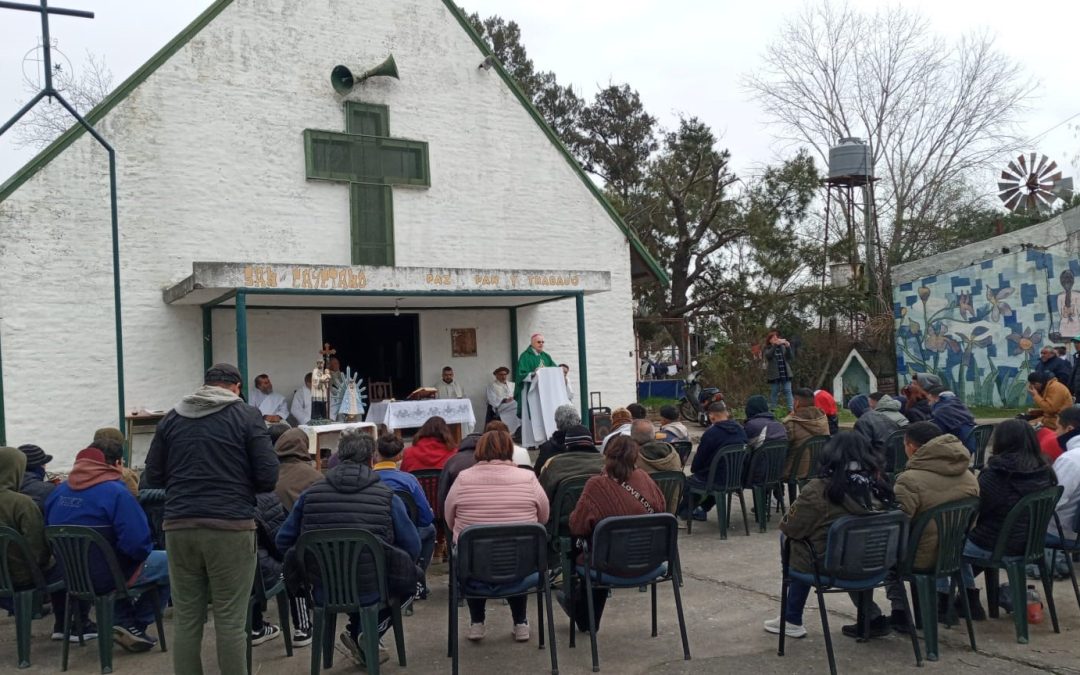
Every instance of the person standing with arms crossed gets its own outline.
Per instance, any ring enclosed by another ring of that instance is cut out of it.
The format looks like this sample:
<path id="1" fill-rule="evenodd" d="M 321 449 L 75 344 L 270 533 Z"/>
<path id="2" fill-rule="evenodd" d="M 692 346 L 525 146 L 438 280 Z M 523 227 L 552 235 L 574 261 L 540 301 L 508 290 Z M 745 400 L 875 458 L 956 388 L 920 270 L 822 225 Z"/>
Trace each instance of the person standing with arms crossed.
<path id="1" fill-rule="evenodd" d="M 164 522 L 175 619 L 173 666 L 177 675 L 202 675 L 201 647 L 208 602 L 213 604 L 218 667 L 221 673 L 248 673 L 246 654 L 248 602 L 257 565 L 255 513 L 255 493 L 273 491 L 277 483 L 279 466 L 261 411 L 240 399 L 240 372 L 230 364 L 216 364 L 206 371 L 203 386 L 181 400 L 159 424 L 146 460 L 145 479 L 148 487 L 166 488 Z"/>
<path id="2" fill-rule="evenodd" d="M 792 390 L 792 366 L 794 355 L 789 341 L 781 337 L 778 331 L 773 330 L 768 333 L 762 355 L 767 365 L 767 379 L 771 387 L 769 404 L 771 408 L 775 408 L 777 403 L 781 388 L 785 394 L 789 411 L 794 409 L 794 398 Z"/>

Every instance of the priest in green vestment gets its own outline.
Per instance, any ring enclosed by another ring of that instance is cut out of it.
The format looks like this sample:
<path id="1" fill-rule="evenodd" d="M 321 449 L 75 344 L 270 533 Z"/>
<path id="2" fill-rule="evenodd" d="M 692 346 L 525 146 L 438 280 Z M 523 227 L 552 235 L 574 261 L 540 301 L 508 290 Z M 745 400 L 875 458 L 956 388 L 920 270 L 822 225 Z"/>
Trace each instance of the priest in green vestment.
<path id="1" fill-rule="evenodd" d="M 523 380 L 540 367 L 555 367 L 556 363 L 544 350 L 545 339 L 542 334 L 537 333 L 531 336 L 530 346 L 520 355 L 517 361 L 514 379 L 516 385 L 514 397 L 517 403 L 517 412 L 520 419 L 522 413 L 522 406 L 530 384 Z"/>

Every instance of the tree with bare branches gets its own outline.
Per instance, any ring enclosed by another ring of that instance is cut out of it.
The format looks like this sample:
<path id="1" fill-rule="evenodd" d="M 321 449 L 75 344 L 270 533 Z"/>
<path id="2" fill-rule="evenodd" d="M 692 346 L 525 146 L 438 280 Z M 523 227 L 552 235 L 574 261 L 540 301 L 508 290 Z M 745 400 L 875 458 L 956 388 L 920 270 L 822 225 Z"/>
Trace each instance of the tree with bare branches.
<path id="1" fill-rule="evenodd" d="M 996 48 L 992 35 L 973 33 L 951 42 L 933 33 L 925 17 L 897 6 L 866 12 L 824 0 L 786 21 L 777 39 L 764 50 L 765 67 L 744 80 L 772 123 L 793 143 L 810 146 L 827 162 L 829 148 L 844 136 L 869 139 L 877 177 L 878 230 L 875 234 L 879 294 L 887 298 L 889 271 L 894 264 L 940 251 L 940 234 L 964 208 L 983 202 L 993 184 L 987 170 L 1022 146 L 1014 128 L 1035 88 L 1019 65 Z"/>
<path id="2" fill-rule="evenodd" d="M 58 64 L 54 65 L 53 80 L 55 87 L 81 115 L 85 115 L 104 98 L 112 89 L 113 76 L 103 57 L 87 51 L 84 63 L 74 72 L 64 69 Z M 16 146 L 40 149 L 45 147 L 77 122 L 59 103 L 47 99 L 33 108 L 31 112 L 21 120 L 15 129 L 13 141 Z M 38 88 L 28 81 L 24 86 L 29 98 L 38 93 Z"/>

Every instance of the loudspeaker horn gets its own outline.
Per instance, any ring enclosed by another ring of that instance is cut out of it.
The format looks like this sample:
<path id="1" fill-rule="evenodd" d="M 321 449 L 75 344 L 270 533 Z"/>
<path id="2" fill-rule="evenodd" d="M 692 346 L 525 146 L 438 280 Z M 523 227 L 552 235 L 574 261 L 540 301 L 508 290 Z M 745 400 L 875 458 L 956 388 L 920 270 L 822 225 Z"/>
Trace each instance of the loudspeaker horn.
<path id="1" fill-rule="evenodd" d="M 381 64 L 355 77 L 352 72 L 346 65 L 338 65 L 332 70 L 331 83 L 336 92 L 341 95 L 347 95 L 358 84 L 372 77 L 386 76 L 400 79 L 394 58 L 391 53 Z"/>

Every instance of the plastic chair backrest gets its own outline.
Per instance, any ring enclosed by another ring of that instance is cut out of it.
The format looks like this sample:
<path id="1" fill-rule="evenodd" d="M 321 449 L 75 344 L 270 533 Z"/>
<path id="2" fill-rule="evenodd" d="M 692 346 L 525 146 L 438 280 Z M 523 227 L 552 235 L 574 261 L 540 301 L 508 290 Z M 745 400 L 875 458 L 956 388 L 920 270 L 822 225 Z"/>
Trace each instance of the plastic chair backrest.
<path id="1" fill-rule="evenodd" d="M 936 577 L 951 574 L 960 569 L 967 534 L 978 512 L 980 501 L 978 497 L 971 497 L 944 503 L 925 511 L 917 516 L 911 524 L 906 557 L 901 566 L 904 573 L 921 573 L 932 574 Z M 937 553 L 933 568 L 919 569 L 914 566 L 919 544 L 930 522 L 936 525 Z"/>
<path id="2" fill-rule="evenodd" d="M 809 438 L 805 441 L 802 447 L 803 454 L 810 456 L 807 470 L 805 474 L 797 477 L 801 480 L 805 480 L 817 475 L 821 453 L 825 445 L 832 437 L 825 435 L 820 435 Z M 797 466 L 793 466 L 792 471 L 798 473 L 799 467 Z M 799 460 L 801 465 L 802 461 L 800 456 Z"/>
<path id="3" fill-rule="evenodd" d="M 677 510 L 684 491 L 685 491 L 686 475 L 681 471 L 661 471 L 650 474 L 650 476 L 660 490 L 664 497 L 666 507 L 665 512 L 674 514 Z"/>
<path id="4" fill-rule="evenodd" d="M 1054 515 L 1056 506 L 1064 490 L 1063 486 L 1055 485 L 1031 493 L 1023 497 L 1010 509 L 1001 528 L 993 551 L 992 562 L 999 563 L 1005 555 L 1005 549 L 1009 536 L 1018 521 L 1027 523 L 1026 531 L 1027 535 L 1023 556 L 1025 563 L 1040 563 L 1044 554 L 1045 536 L 1051 519 Z"/>
<path id="5" fill-rule="evenodd" d="M 908 458 L 906 452 L 904 440 L 905 438 L 905 432 L 902 428 L 891 433 L 887 438 L 885 442 L 885 458 L 886 464 L 885 469 L 886 473 L 892 474 L 896 474 L 905 470 Z"/>
<path id="6" fill-rule="evenodd" d="M 569 518 L 579 499 L 584 489 L 585 484 L 593 475 L 574 476 L 563 480 L 559 483 L 554 496 L 550 503 L 549 520 L 547 527 L 549 535 L 553 540 L 559 537 L 569 537 Z"/>
<path id="7" fill-rule="evenodd" d="M 547 533 L 543 525 L 536 523 L 514 523 L 497 525 L 475 525 L 467 527 L 459 534 L 456 546 L 454 571 L 461 584 L 468 580 L 499 586 L 517 582 L 535 573 L 543 573 L 547 566 L 546 557 Z"/>
<path id="8" fill-rule="evenodd" d="M 39 590 L 45 591 L 44 578 L 31 553 L 28 544 L 22 534 L 10 527 L 0 526 L 0 597 L 12 597 L 17 589 L 11 575 L 11 562 L 12 556 L 17 556 L 18 562 L 30 571 L 34 586 Z"/>
<path id="9" fill-rule="evenodd" d="M 789 447 L 788 441 L 767 441 L 753 452 L 754 457 L 762 457 L 766 470 L 763 480 L 758 484 L 765 485 L 770 485 L 780 482 L 783 477 L 783 470 Z M 752 460 L 752 466 L 756 463 Z"/>
<path id="10" fill-rule="evenodd" d="M 989 424 L 982 424 L 974 427 L 972 431 L 976 441 L 976 450 L 972 457 L 972 468 L 976 470 L 981 470 L 985 464 L 987 449 L 995 427 L 995 425 Z"/>
<path id="11" fill-rule="evenodd" d="M 127 587 L 111 544 L 93 527 L 70 525 L 58 525 L 45 527 L 45 535 L 52 548 L 54 555 L 60 564 L 68 594 L 82 600 L 93 600 L 98 593 L 91 575 L 91 559 L 99 555 L 112 577 L 113 589 L 122 591 Z"/>
<path id="12" fill-rule="evenodd" d="M 404 490 L 395 490 L 394 494 L 402 500 L 411 521 L 416 526 L 418 519 L 418 506 L 411 492 Z"/>
<path id="13" fill-rule="evenodd" d="M 689 440 L 683 441 L 671 441 L 671 444 L 680 458 L 682 464 L 684 467 L 693 449 L 693 442 Z"/>
<path id="14" fill-rule="evenodd" d="M 675 516 L 669 513 L 602 518 L 596 526 L 593 533 L 590 551 L 590 567 L 598 572 L 626 577 L 637 577 L 643 575 L 665 563 L 675 560 L 678 531 L 678 522 Z M 673 566 L 669 563 L 669 572 Z"/>
<path id="15" fill-rule="evenodd" d="M 741 489 L 745 464 L 749 452 L 746 445 L 726 445 L 718 450 L 710 465 L 706 486 L 706 490 L 732 490 Z M 718 483 L 716 481 L 718 470 L 722 465 L 723 473 L 722 482 Z"/>
<path id="16" fill-rule="evenodd" d="M 308 567 L 313 560 L 317 569 L 326 609 L 338 612 L 351 610 L 361 605 L 363 598 L 377 591 L 380 604 L 388 601 L 385 553 L 383 543 L 367 530 L 343 528 L 311 531 L 303 533 L 296 544 L 297 556 Z M 375 584 L 369 575 L 361 573 L 361 569 L 372 564 L 375 569 Z"/>
<path id="17" fill-rule="evenodd" d="M 828 531 L 823 570 L 828 576 L 846 580 L 864 580 L 883 574 L 895 566 L 901 558 L 905 548 L 908 519 L 904 513 L 899 510 L 861 515 L 844 516 L 833 522 Z"/>
<path id="18" fill-rule="evenodd" d="M 442 515 L 439 506 L 438 494 L 440 477 L 443 472 L 439 469 L 423 469 L 410 472 L 418 481 L 432 509 L 436 519 L 441 519 Z"/>

